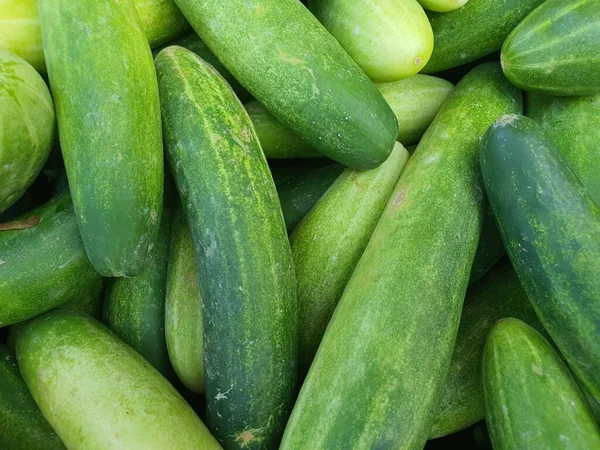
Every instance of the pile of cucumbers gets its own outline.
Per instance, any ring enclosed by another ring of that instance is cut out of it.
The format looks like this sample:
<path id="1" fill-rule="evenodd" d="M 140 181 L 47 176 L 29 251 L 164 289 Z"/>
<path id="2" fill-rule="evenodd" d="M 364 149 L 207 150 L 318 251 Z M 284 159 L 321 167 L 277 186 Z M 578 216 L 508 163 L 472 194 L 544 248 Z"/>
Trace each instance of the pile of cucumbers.
<path id="1" fill-rule="evenodd" d="M 415 450 L 444 448 L 545 449 L 600 449 L 600 0 L 143 0 L 1 0 L 0 5 L 0 450 L 149 449 Z"/>

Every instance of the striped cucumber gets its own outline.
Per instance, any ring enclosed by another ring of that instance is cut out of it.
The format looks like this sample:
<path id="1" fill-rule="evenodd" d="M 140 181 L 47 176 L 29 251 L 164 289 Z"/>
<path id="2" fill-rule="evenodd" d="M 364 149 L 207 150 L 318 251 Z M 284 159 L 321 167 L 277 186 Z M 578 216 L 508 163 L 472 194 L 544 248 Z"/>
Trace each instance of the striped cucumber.
<path id="1" fill-rule="evenodd" d="M 163 50 L 156 59 L 168 159 L 178 187 L 194 241 L 202 306 L 204 334 L 204 367 L 208 426 L 226 448 L 271 448 L 277 444 L 292 405 L 295 388 L 297 360 L 297 308 L 293 262 L 275 186 L 248 115 L 223 78 L 208 64 L 188 50 L 175 46 Z"/>
<path id="2" fill-rule="evenodd" d="M 138 14 L 144 32 L 150 45 L 152 48 L 163 45 L 180 36 L 191 28 L 179 10 L 173 0 L 133 0 L 134 5 Z"/>
<path id="3" fill-rule="evenodd" d="M 439 12 L 449 12 L 455 10 L 464 6 L 469 0 L 418 0 L 422 7 L 430 11 Z"/>
<path id="4" fill-rule="evenodd" d="M 35 69 L 41 73 L 46 73 L 40 24 L 38 13 L 38 0 L 2 0 L 0 3 L 0 48 L 9 50 L 21 57 L 31 64 Z"/>
<path id="5" fill-rule="evenodd" d="M 503 113 L 520 111 L 521 105 L 520 92 L 506 81 L 498 65 L 489 64 L 477 67 L 460 82 L 444 104 L 409 161 L 347 286 L 324 336 L 288 423 L 281 449 L 346 448 L 362 449 L 381 448 L 421 449 L 426 442 L 434 416 L 436 403 L 449 367 L 464 297 L 483 219 L 483 199 L 477 160 L 480 139 L 494 119 Z"/>

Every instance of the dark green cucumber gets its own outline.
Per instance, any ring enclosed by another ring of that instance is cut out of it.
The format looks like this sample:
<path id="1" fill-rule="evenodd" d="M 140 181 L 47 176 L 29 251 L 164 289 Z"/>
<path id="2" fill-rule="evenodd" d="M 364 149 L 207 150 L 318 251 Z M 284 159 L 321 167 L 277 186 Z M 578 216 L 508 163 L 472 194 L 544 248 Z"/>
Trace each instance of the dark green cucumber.
<path id="1" fill-rule="evenodd" d="M 0 448 L 11 450 L 45 450 L 66 449 L 61 441 L 45 419 L 28 390 L 22 378 L 14 356 L 6 347 L 0 344 Z"/>
<path id="2" fill-rule="evenodd" d="M 144 32 L 151 48 L 163 45 L 180 36 L 190 29 L 189 25 L 182 14 L 177 7 L 173 0 L 132 0 L 137 12 Z"/>
<path id="3" fill-rule="evenodd" d="M 583 97 L 554 97 L 538 93 L 528 93 L 526 105 L 526 111 L 528 116 L 538 121 L 557 145 L 597 205 L 600 205 L 600 126 L 590 126 L 595 123 L 600 115 L 600 95 Z"/>
<path id="4" fill-rule="evenodd" d="M 504 116 L 491 127 L 483 141 L 481 151 L 481 167 L 486 190 L 508 254 L 523 286 L 542 323 L 576 374 L 595 397 L 600 399 L 600 341 L 597 334 L 600 321 L 600 215 L 600 209 L 591 199 L 564 157 L 540 125 L 530 118 L 519 116 Z"/>
<path id="5" fill-rule="evenodd" d="M 600 429 L 581 390 L 566 365 L 552 347 L 537 331 L 518 319 L 510 318 L 498 322 L 490 333 L 486 343 L 483 361 L 483 386 L 485 394 L 486 420 L 494 450 L 541 449 L 600 449 Z"/>
<path id="6" fill-rule="evenodd" d="M 479 243 L 477 249 L 473 262 L 469 284 L 472 285 L 491 270 L 494 265 L 505 255 L 505 251 L 501 236 L 495 221 L 491 208 L 487 204 Z"/>
<path id="7" fill-rule="evenodd" d="M 103 325 L 90 317 L 69 311 L 53 311 L 20 326 L 16 338 L 17 361 L 26 384 L 43 414 L 69 449 L 132 448 L 161 449 L 191 448 L 206 449 L 220 449 L 218 444 L 195 413 L 168 381 L 135 351 L 120 340 Z"/>
<path id="8" fill-rule="evenodd" d="M 443 13 L 428 13 L 434 35 L 434 49 L 430 60 L 423 70 L 423 73 L 435 73 L 471 62 L 499 50 L 510 32 L 532 11 L 545 0 L 469 0 L 464 6 L 454 11 Z"/>
<path id="9" fill-rule="evenodd" d="M 392 191 L 409 157 L 408 152 L 397 142 L 396 147 L 386 162 L 377 168 L 367 171 L 359 171 L 348 168 L 339 176 L 295 229 L 290 238 L 290 242 L 296 270 L 299 310 L 299 354 L 300 376 L 306 375 L 339 299 L 379 220 Z"/>
<path id="10" fill-rule="evenodd" d="M 226 2 L 219 0 L 176 0 L 177 4 L 197 33 L 220 60 L 251 94 L 277 118 L 317 150 L 342 164 L 359 169 L 373 168 L 385 161 L 392 150 L 398 131 L 398 125 L 393 113 L 381 95 L 358 66 L 310 12 L 298 0 L 230 0 Z"/>
<path id="11" fill-rule="evenodd" d="M 325 158 L 302 158 L 298 159 L 272 160 L 268 161 L 270 170 L 277 187 L 289 180 L 297 176 L 308 173 L 317 168 L 332 164 L 332 160 Z"/>
<path id="12" fill-rule="evenodd" d="M 87 286 L 70 300 L 57 308 L 59 309 L 63 309 L 82 313 L 99 320 L 101 320 L 105 294 L 106 279 L 98 277 L 96 281 Z"/>
<path id="13" fill-rule="evenodd" d="M 0 231 L 0 296 L 2 303 L 0 310 L 0 327 L 20 322 L 54 308 L 72 299 L 82 291 L 99 283 L 100 275 L 94 270 L 87 257 L 78 231 L 76 218 L 68 191 L 40 207 L 12 222 L 0 226 L 8 230 Z"/>
<path id="14" fill-rule="evenodd" d="M 410 159 L 348 284 L 327 329 L 286 428 L 282 449 L 345 448 L 361 449 L 386 448 L 421 449 L 426 442 L 434 417 L 435 409 L 450 363 L 464 297 L 483 219 L 483 198 L 478 165 L 479 142 L 489 125 L 502 113 L 521 110 L 520 92 L 504 78 L 498 64 L 481 65 L 466 76 L 449 96 Z"/>
<path id="15" fill-rule="evenodd" d="M 571 95 L 576 96 L 600 94 L 600 2 L 596 0 L 547 0 L 525 18 L 511 33 L 502 46 L 501 61 L 504 73 L 511 82 L 522 89 L 556 95 Z"/>
<path id="16" fill-rule="evenodd" d="M 84 0 L 74 2 L 70 0 L 38 0 L 47 67 L 55 103 L 61 147 L 79 226 L 87 254 L 97 271 L 104 276 L 133 276 L 139 274 L 149 260 L 157 235 L 162 208 L 163 182 L 163 159 L 158 92 L 151 52 L 132 0 Z"/>
<path id="17" fill-rule="evenodd" d="M 331 185 L 340 175 L 344 170 L 343 166 L 334 163 L 323 167 L 317 168 L 306 173 L 298 175 L 279 185 L 277 189 L 286 226 L 288 233 L 291 233 Z"/>
<path id="18" fill-rule="evenodd" d="M 188 50 L 175 46 L 162 50 L 156 59 L 168 160 L 176 181 L 193 237 L 203 309 L 205 387 L 209 428 L 226 448 L 272 448 L 277 445 L 292 405 L 295 391 L 297 359 L 297 307 L 293 262 L 275 186 L 252 124 L 245 110 L 223 78 L 212 67 Z"/>

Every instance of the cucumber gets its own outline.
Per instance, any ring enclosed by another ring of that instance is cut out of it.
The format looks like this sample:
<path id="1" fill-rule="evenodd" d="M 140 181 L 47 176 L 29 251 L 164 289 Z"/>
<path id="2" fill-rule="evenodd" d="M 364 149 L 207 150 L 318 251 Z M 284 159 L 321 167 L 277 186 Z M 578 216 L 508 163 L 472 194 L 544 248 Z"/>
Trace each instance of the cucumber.
<path id="1" fill-rule="evenodd" d="M 195 393 L 204 393 L 203 338 L 202 315 L 202 301 L 199 289 L 193 243 L 191 231 L 181 207 L 175 213 L 172 226 L 168 268 L 167 275 L 165 324 L 166 340 L 169 358 L 178 377 L 189 390 Z"/>
<path id="2" fill-rule="evenodd" d="M 448 12 L 462 7 L 470 0 L 418 0 L 422 7 L 430 11 L 439 12 Z"/>
<path id="3" fill-rule="evenodd" d="M 78 312 L 89 315 L 91 317 L 100 320 L 102 316 L 102 312 L 104 303 L 106 279 L 98 277 L 98 279 L 96 280 L 77 294 L 69 301 L 59 306 L 58 309 L 63 309 Z"/>
<path id="4" fill-rule="evenodd" d="M 589 196 L 561 153 L 540 125 L 530 118 L 519 116 L 505 116 L 498 120 L 487 133 L 481 148 L 481 167 L 486 190 L 508 254 L 522 284 L 540 320 L 578 377 L 596 398 L 600 398 L 600 342 L 597 338 L 600 316 L 600 210 Z"/>
<path id="5" fill-rule="evenodd" d="M 544 331 L 511 265 L 505 264 L 493 270 L 478 283 L 469 289 L 466 297 L 449 373 L 448 372 L 436 411 L 436 417 L 430 432 L 430 438 L 437 438 L 451 434 L 466 428 L 483 419 L 485 415 L 485 404 L 481 376 L 481 366 L 486 338 L 493 325 L 499 320 L 508 317 L 514 317 L 524 321 L 539 331 Z"/>
<path id="6" fill-rule="evenodd" d="M 485 210 L 485 214 L 480 239 L 472 265 L 469 285 L 473 285 L 492 269 L 492 267 L 506 254 L 501 236 L 495 221 L 491 208 L 487 205 Z"/>
<path id="7" fill-rule="evenodd" d="M 523 89 L 555 95 L 568 95 L 576 96 L 600 94 L 600 63 L 598 42 L 600 42 L 600 3 L 596 0 L 547 0 L 526 17 L 510 34 L 502 46 L 501 61 L 505 75 L 514 84 Z"/>
<path id="8" fill-rule="evenodd" d="M 83 290 L 90 289 L 99 283 L 100 278 L 88 260 L 77 227 L 76 219 L 68 192 L 65 192 L 40 207 L 22 216 L 14 222 L 8 231 L 0 231 L 0 296 L 2 303 L 0 310 L 0 327 L 24 321 L 63 304 L 80 294 Z"/>
<path id="9" fill-rule="evenodd" d="M 347 286 L 324 336 L 295 406 L 283 438 L 282 449 L 345 448 L 361 449 L 382 448 L 420 449 L 424 446 L 434 418 L 435 408 L 450 362 L 464 297 L 483 219 L 483 198 L 477 159 L 480 138 L 494 119 L 505 112 L 519 111 L 521 106 L 520 92 L 504 79 L 499 64 L 481 65 L 469 73 L 449 96 L 408 163 Z"/>
<path id="10" fill-rule="evenodd" d="M 471 62 L 501 49 L 503 43 L 511 31 L 531 12 L 545 0 L 470 0 L 462 7 L 454 11 L 445 13 L 428 13 L 434 36 L 435 46 L 430 60 L 422 73 L 435 73 Z"/>
<path id="11" fill-rule="evenodd" d="M 27 61 L 11 52 L 0 48 L 0 128 L 2 132 L 0 142 L 0 213 L 12 206 L 26 191 L 37 177 L 49 156 L 54 139 L 56 126 L 53 102 L 48 89 L 43 79 Z"/>
<path id="12" fill-rule="evenodd" d="M 376 169 L 368 171 L 345 170 L 331 186 L 292 233 L 290 242 L 296 270 L 299 310 L 299 354 L 300 376 L 306 375 L 334 310 L 355 267 L 363 252 L 408 159 L 408 152 L 397 142 L 396 147 L 386 162 Z"/>
<path id="13" fill-rule="evenodd" d="M 600 116 L 600 95 L 581 97 L 554 97 L 539 93 L 527 93 L 527 116 L 537 120 L 554 141 L 597 205 L 600 205 L 600 160 L 598 156 L 600 137 L 600 127 L 591 126 Z"/>
<path id="14" fill-rule="evenodd" d="M 170 384 L 147 362 L 136 352 L 121 341 L 104 326 L 90 317 L 69 311 L 53 311 L 21 326 L 16 335 L 16 354 L 19 367 L 28 388 L 46 418 L 69 449 L 142 448 L 153 449 L 182 448 L 220 449 L 219 445 L 190 407 Z"/>
<path id="15" fill-rule="evenodd" d="M 427 64 L 433 50 L 433 33 L 426 14 L 416 0 L 386 0 L 375 2 L 364 0 L 312 0 L 308 3 L 311 11 L 372 80 L 380 82 L 389 82 L 407 78 L 417 73 Z"/>
<path id="16" fill-rule="evenodd" d="M 323 166 L 332 164 L 332 160 L 325 158 L 301 158 L 299 159 L 277 160 L 268 161 L 270 170 L 277 187 L 289 180 L 297 176 L 307 174 L 313 170 Z"/>
<path id="17" fill-rule="evenodd" d="M 248 91 L 278 119 L 318 151 L 343 164 L 359 169 L 373 168 L 385 161 L 392 150 L 398 131 L 397 123 L 394 114 L 366 76 L 329 33 L 320 25 L 315 17 L 298 0 L 205 0 L 201 2 L 194 0 L 176 0 L 177 4 L 197 33 L 220 60 Z"/>
<path id="18" fill-rule="evenodd" d="M 79 226 L 87 254 L 97 271 L 104 276 L 136 276 L 144 269 L 156 240 L 162 208 L 163 184 L 163 161 L 158 92 L 156 78 L 150 50 L 131 0 L 82 1 L 60 0 L 38 0 L 47 66 L 55 102 L 61 146 Z"/>
<path id="19" fill-rule="evenodd" d="M 208 426 L 226 448 L 272 448 L 277 444 L 292 405 L 295 392 L 297 360 L 297 308 L 293 262 L 274 183 L 247 113 L 223 78 L 208 64 L 188 50 L 175 46 L 163 50 L 156 59 L 168 161 L 174 175 L 194 241 L 202 306 L 204 337 L 204 368 Z"/>
<path id="20" fill-rule="evenodd" d="M 46 73 L 42 42 L 41 31 L 38 16 L 38 9 L 37 0 L 3 0 L 0 4 L 0 48 L 6 49 L 14 53 L 29 62 L 35 69 L 41 73 Z"/>
<path id="21" fill-rule="evenodd" d="M 179 10 L 173 0 L 133 0 L 137 12 L 142 25 L 142 28 L 148 40 L 149 44 L 152 48 L 163 45 L 184 34 L 190 27 L 183 15 Z"/>
<path id="22" fill-rule="evenodd" d="M 28 390 L 22 378 L 14 356 L 7 348 L 0 344 L 0 448 L 14 450 L 46 450 L 65 449 L 63 444 L 42 414 Z"/>
<path id="23" fill-rule="evenodd" d="M 494 450 L 525 449 L 557 449 L 561 448 L 588 449 L 600 448 L 600 429 L 577 383 L 559 356 L 550 345 L 537 331 L 518 319 L 509 318 L 501 321 L 493 327 L 486 342 L 483 363 L 483 381 L 486 409 L 486 420 Z"/>

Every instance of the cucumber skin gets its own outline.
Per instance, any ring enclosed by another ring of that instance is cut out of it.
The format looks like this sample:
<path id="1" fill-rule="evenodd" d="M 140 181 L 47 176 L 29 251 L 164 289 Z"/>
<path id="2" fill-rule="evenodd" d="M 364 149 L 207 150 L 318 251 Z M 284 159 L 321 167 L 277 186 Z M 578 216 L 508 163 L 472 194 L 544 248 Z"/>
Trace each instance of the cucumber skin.
<path id="1" fill-rule="evenodd" d="M 596 0 L 587 1 L 575 0 L 547 0 L 525 18 L 511 33 L 502 46 L 501 63 L 505 74 L 511 82 L 522 89 L 542 92 L 553 95 L 582 96 L 600 94 L 600 60 L 597 56 L 600 37 L 600 3 Z"/>
<path id="2" fill-rule="evenodd" d="M 38 18 L 38 9 L 37 0 L 4 0 L 2 4 L 2 17 L 0 17 L 0 48 L 6 49 L 18 55 L 30 63 L 39 73 L 46 73 L 42 42 L 41 30 Z"/>
<path id="3" fill-rule="evenodd" d="M 157 236 L 162 208 L 163 184 L 163 161 L 158 92 L 151 52 L 131 0 L 108 0 L 102 1 L 38 0 L 47 66 L 56 108 L 61 146 L 79 226 L 88 257 L 98 272 L 104 276 L 134 276 L 140 274 L 149 258 Z M 81 33 L 81 26 L 88 32 Z"/>
<path id="4" fill-rule="evenodd" d="M 77 223 L 70 197 L 66 192 L 33 211 L 22 216 L 17 220 L 24 221 L 31 218 L 40 217 L 36 226 L 20 230 L 0 231 L 0 297 L 2 301 L 0 312 L 0 326 L 15 324 L 36 316 L 69 301 L 82 291 L 98 283 L 101 277 L 94 269 L 87 258 L 77 227 Z"/>
<path id="5" fill-rule="evenodd" d="M 137 12 L 144 32 L 151 48 L 163 45 L 184 34 L 190 27 L 183 15 L 179 10 L 173 0 L 133 0 Z"/>
<path id="6" fill-rule="evenodd" d="M 502 239 L 494 218 L 493 213 L 488 203 L 485 209 L 484 221 L 482 227 L 481 236 L 473 262 L 471 270 L 471 274 L 469 282 L 470 286 L 478 281 L 492 269 L 492 268 L 506 253 Z"/>
<path id="7" fill-rule="evenodd" d="M 87 286 L 69 301 L 59 306 L 57 309 L 64 309 L 85 314 L 95 319 L 99 320 L 102 318 L 102 314 L 104 303 L 106 282 L 105 278 L 98 277 L 96 281 Z"/>
<path id="8" fill-rule="evenodd" d="M 408 152 L 398 142 L 389 159 L 376 169 L 365 171 L 347 169 L 338 177 L 296 228 L 290 237 L 290 242 L 295 265 L 299 308 L 299 354 L 300 376 L 306 375 L 337 303 L 377 224 L 388 200 L 409 157 Z"/>
<path id="9" fill-rule="evenodd" d="M 483 365 L 483 383 L 486 407 L 486 420 L 494 450 L 575 448 L 580 449 L 600 448 L 600 430 L 580 388 L 566 365 L 546 340 L 534 329 L 517 319 L 509 318 L 497 323 L 490 333 L 485 346 Z"/>
<path id="10" fill-rule="evenodd" d="M 504 112 L 520 110 L 520 92 L 505 80 L 498 65 L 489 64 L 477 67 L 462 80 L 442 107 L 405 169 L 335 311 L 301 391 L 283 438 L 282 450 L 310 448 L 388 448 L 419 449 L 425 444 L 434 416 L 436 403 L 449 367 L 463 300 L 483 218 L 483 199 L 477 157 L 480 138 L 496 117 Z M 305 441 L 306 435 L 312 436 L 310 444 Z"/>
<path id="11" fill-rule="evenodd" d="M 600 226 L 600 211 L 589 196 L 561 153 L 540 125 L 530 118 L 519 116 L 508 116 L 500 119 L 491 127 L 481 145 L 481 167 L 486 190 L 508 254 L 523 286 L 540 320 L 578 377 L 596 398 L 600 398 L 600 343 L 597 339 L 597 328 L 600 321 Z"/>
<path id="12" fill-rule="evenodd" d="M 418 0 L 422 7 L 430 11 L 439 12 L 449 12 L 455 10 L 464 6 L 469 0 Z"/>
<path id="13" fill-rule="evenodd" d="M 471 0 L 462 7 L 454 11 L 443 13 L 428 13 L 433 32 L 435 43 L 433 53 L 429 62 L 421 73 L 435 73 L 471 62 L 501 49 L 503 43 L 511 31 L 532 11 L 545 0 Z"/>
<path id="14" fill-rule="evenodd" d="M 220 449 L 218 444 L 191 408 L 168 382 L 136 352 L 121 341 L 104 326 L 88 316 L 68 311 L 53 311 L 22 325 L 17 332 L 16 343 L 17 361 L 25 382 L 44 415 L 69 449 L 101 450 L 108 447 L 160 449 L 165 448 L 193 448 Z"/>
<path id="15" fill-rule="evenodd" d="M 179 7 L 198 34 L 242 85 L 277 118 L 317 150 L 342 164 L 359 169 L 371 169 L 385 161 L 391 152 L 398 132 L 398 127 L 394 114 L 367 77 L 311 13 L 298 0 L 232 0 L 225 2 L 218 0 L 175 0 Z"/>
<path id="16" fill-rule="evenodd" d="M 194 241 L 202 306 L 204 334 L 204 366 L 208 425 L 215 436 L 228 448 L 271 448 L 278 442 L 293 401 L 297 363 L 297 306 L 293 262 L 275 186 L 248 115 L 227 84 L 213 68 L 192 53 L 180 47 L 169 47 L 161 52 L 156 59 L 169 164 L 174 175 Z"/>
<path id="17" fill-rule="evenodd" d="M 598 142 L 600 142 L 600 127 L 589 126 L 600 117 L 600 95 L 585 97 L 553 97 L 539 93 L 528 93 L 527 100 L 526 115 L 538 121 L 556 144 L 596 204 L 600 206 L 600 158 L 598 158 Z"/>

